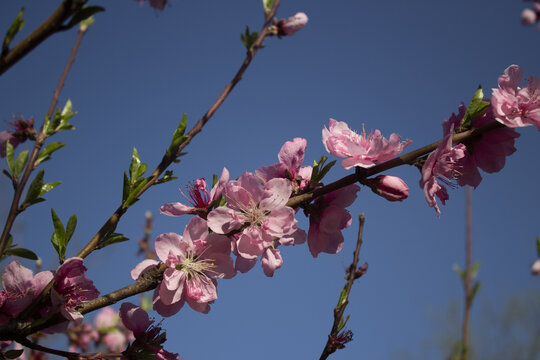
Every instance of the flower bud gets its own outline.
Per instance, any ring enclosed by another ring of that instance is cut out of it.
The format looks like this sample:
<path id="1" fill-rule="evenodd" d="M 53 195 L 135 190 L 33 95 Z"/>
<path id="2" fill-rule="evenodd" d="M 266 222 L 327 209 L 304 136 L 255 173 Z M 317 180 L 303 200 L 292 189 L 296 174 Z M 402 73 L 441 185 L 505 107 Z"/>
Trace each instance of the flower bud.
<path id="1" fill-rule="evenodd" d="M 527 26 L 533 25 L 537 20 L 537 14 L 534 10 L 527 8 L 522 11 L 521 17 L 521 21 L 522 25 Z"/>
<path id="2" fill-rule="evenodd" d="M 302 28 L 308 22 L 308 18 L 306 14 L 302 12 L 298 12 L 298 13 L 291 17 L 286 20 L 281 20 L 278 24 L 278 34 L 282 36 L 287 35 L 292 35 Z"/>
<path id="3" fill-rule="evenodd" d="M 366 180 L 366 185 L 370 187 L 375 194 L 381 196 L 390 201 L 401 201 L 409 197 L 409 189 L 405 182 L 398 177 L 392 176 L 380 175 L 374 178 Z"/>
<path id="4" fill-rule="evenodd" d="M 540 273 L 540 259 L 539 259 L 535 261 L 531 267 L 531 273 L 534 275 L 539 275 Z"/>

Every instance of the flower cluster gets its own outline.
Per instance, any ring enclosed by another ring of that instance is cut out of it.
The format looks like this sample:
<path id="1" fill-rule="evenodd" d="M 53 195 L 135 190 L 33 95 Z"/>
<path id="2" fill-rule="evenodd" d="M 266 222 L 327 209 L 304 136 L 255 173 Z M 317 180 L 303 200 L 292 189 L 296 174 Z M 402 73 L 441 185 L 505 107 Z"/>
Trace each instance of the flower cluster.
<path id="1" fill-rule="evenodd" d="M 12 128 L 12 131 L 5 130 L 0 132 L 0 157 L 6 157 L 6 147 L 7 141 L 15 148 L 21 143 L 27 140 L 35 137 L 36 133 L 33 127 L 34 123 L 34 119 L 32 118 L 26 120 L 22 117 L 15 117 L 13 121 L 9 122 L 9 124 Z"/>

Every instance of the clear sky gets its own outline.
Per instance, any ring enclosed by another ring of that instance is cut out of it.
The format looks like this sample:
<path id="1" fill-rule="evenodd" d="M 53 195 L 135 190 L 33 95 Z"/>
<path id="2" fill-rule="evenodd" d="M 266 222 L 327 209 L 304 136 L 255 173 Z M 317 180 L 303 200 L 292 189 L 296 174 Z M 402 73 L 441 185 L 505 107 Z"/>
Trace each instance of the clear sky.
<path id="1" fill-rule="evenodd" d="M 277 154 L 283 143 L 297 136 L 308 139 L 305 165 L 325 154 L 320 132 L 330 117 L 347 122 L 353 129 L 380 129 L 386 136 L 394 132 L 413 140 L 410 150 L 441 139 L 441 122 L 471 97 L 479 83 L 489 95 L 506 66 L 521 64 L 526 74 L 540 77 L 540 31 L 520 26 L 520 13 L 526 3 L 500 0 L 412 1 L 333 1 L 283 0 L 277 16 L 283 19 L 303 10 L 310 18 L 308 25 L 292 37 L 268 39 L 240 83 L 201 134 L 186 149 L 189 154 L 171 168 L 179 179 L 150 189 L 127 213 L 116 230 L 133 239 L 88 256 L 89 275 L 103 295 L 132 281 L 128 272 L 138 263 L 136 239 L 141 238 L 145 211 L 155 214 L 154 237 L 165 232 L 182 233 L 188 218 L 171 218 L 159 214 L 160 204 L 183 200 L 177 188 L 198 177 L 210 178 L 227 166 L 232 176 L 277 162 Z M 258 30 L 263 20 L 261 0 L 208 1 L 172 0 L 162 13 L 131 0 L 89 2 L 106 7 L 86 35 L 59 102 L 71 99 L 78 114 L 72 121 L 77 131 L 65 132 L 50 140 L 68 143 L 44 165 L 46 181 L 64 182 L 46 196 L 47 201 L 29 208 L 15 223 L 16 242 L 41 254 L 45 269 L 57 267 L 50 240 L 52 207 L 65 223 L 71 214 L 78 214 L 78 227 L 66 253 L 71 257 L 89 240 L 120 203 L 123 171 L 128 168 L 133 146 L 152 170 L 158 164 L 183 113 L 188 116 L 188 128 L 198 120 L 238 69 L 246 51 L 239 39 L 246 26 Z M 367 275 L 355 283 L 347 312 L 352 314 L 347 327 L 354 332 L 354 341 L 333 355 L 333 359 L 356 359 L 443 358 L 445 354 L 432 338 L 456 331 L 451 322 L 434 320 L 433 313 L 445 313 L 451 303 L 462 297 L 462 287 L 451 266 L 464 263 L 464 188 L 453 189 L 439 220 L 418 186 L 419 173 L 414 167 L 403 167 L 387 173 L 402 177 L 410 186 L 410 198 L 401 203 L 389 203 L 364 187 L 350 210 L 354 220 L 365 211 L 366 221 L 361 259 L 370 263 Z M 332 311 L 344 282 L 344 268 L 351 262 L 358 226 L 357 220 L 344 233 L 346 240 L 342 253 L 312 258 L 306 245 L 281 249 L 285 264 L 271 279 L 264 276 L 259 264 L 250 272 L 219 283 L 218 298 L 207 316 L 186 307 L 163 323 L 168 331 L 167 349 L 190 359 L 318 359 L 331 326 Z M 530 276 L 530 266 L 535 259 L 535 238 L 540 235 L 539 132 L 533 127 L 518 130 L 517 150 L 500 173 L 487 175 L 474 194 L 474 258 L 482 262 L 478 277 L 482 285 L 472 317 L 473 324 L 485 302 L 499 308 L 509 296 L 538 288 L 540 279 Z M 31 117 L 41 124 L 77 33 L 69 30 L 49 39 L 0 78 L 0 120 L 10 120 L 13 113 Z M 4 32 L 24 4 L 26 24 L 16 43 L 51 14 L 59 1 L 13 0 L 0 5 L 0 31 Z M 12 193 L 6 177 L 0 179 L 0 214 L 5 218 Z M 332 181 L 350 173 L 336 166 L 326 180 Z M 307 230 L 305 218 L 298 213 L 299 225 Z"/>

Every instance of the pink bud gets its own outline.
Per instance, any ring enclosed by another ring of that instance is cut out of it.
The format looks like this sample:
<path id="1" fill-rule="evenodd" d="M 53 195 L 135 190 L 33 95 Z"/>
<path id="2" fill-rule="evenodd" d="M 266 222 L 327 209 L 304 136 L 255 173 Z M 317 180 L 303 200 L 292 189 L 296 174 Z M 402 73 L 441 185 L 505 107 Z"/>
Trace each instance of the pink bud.
<path id="1" fill-rule="evenodd" d="M 531 267 L 531 273 L 534 275 L 539 275 L 540 273 L 540 259 L 539 259 L 535 261 Z"/>
<path id="2" fill-rule="evenodd" d="M 390 201 L 401 201 L 409 197 L 409 189 L 405 182 L 398 177 L 392 176 L 380 175 L 372 179 L 368 179 L 366 182 L 366 185 L 370 186 L 373 192 L 380 196 L 381 196 Z"/>
<path id="3" fill-rule="evenodd" d="M 278 24 L 280 32 L 284 35 L 292 35 L 303 27 L 308 22 L 308 18 L 306 14 L 302 12 L 298 12 L 298 13 L 288 19 L 283 21 Z"/>
<path id="4" fill-rule="evenodd" d="M 522 25 L 527 26 L 533 25 L 537 20 L 537 16 L 536 12 L 531 9 L 527 8 L 522 11 L 521 17 L 521 21 Z"/>

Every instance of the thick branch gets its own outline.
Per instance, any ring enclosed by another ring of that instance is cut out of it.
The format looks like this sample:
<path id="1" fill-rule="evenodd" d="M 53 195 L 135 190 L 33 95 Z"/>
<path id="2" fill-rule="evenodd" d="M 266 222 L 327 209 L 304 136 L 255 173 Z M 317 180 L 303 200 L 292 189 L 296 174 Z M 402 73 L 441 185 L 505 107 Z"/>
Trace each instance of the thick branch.
<path id="1" fill-rule="evenodd" d="M 0 57 L 0 76 L 13 65 L 36 47 L 42 42 L 61 28 L 64 22 L 79 10 L 85 4 L 87 0 L 64 0 L 61 4 L 50 17 L 15 47 L 5 54 L 5 56 Z"/>

